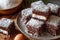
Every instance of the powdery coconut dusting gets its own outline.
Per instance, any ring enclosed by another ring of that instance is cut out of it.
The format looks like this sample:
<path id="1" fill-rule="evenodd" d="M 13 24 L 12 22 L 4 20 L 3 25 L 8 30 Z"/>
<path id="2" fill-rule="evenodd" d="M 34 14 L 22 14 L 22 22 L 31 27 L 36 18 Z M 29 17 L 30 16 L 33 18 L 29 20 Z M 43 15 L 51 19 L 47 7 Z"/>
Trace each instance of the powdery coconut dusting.
<path id="1" fill-rule="evenodd" d="M 8 19 L 6 18 L 2 18 L 0 21 L 0 26 L 5 27 L 3 28 L 8 28 L 9 27 L 12 22 L 13 24 L 13 20 Z"/>
<path id="2" fill-rule="evenodd" d="M 43 1 L 37 1 L 32 3 L 31 4 L 32 9 L 33 8 L 39 5 L 45 5 Z"/>
<path id="3" fill-rule="evenodd" d="M 41 5 L 43 6 L 39 5 L 33 8 L 34 9 L 38 11 L 44 12 L 48 12 L 49 11 L 49 7 L 45 5 Z"/>
<path id="4" fill-rule="evenodd" d="M 58 26 L 60 21 L 60 17 L 58 17 L 53 15 L 49 18 L 48 23 L 49 24 L 54 25 L 56 28 Z"/>
<path id="5" fill-rule="evenodd" d="M 25 25 L 29 25 L 35 28 L 37 28 L 41 27 L 44 23 L 44 22 L 31 18 L 31 20 Z"/>
<path id="6" fill-rule="evenodd" d="M 50 7 L 52 12 L 54 13 L 58 13 L 57 12 L 59 8 L 59 6 L 55 4 L 49 3 L 46 5 Z"/>
<path id="7" fill-rule="evenodd" d="M 0 0 L 0 9 L 7 9 L 15 7 L 18 5 L 19 5 L 20 1 L 21 0 Z"/>
<path id="8" fill-rule="evenodd" d="M 33 9 L 32 8 L 29 8 L 25 9 L 21 11 L 23 17 L 24 16 L 25 17 L 26 16 L 30 16 L 28 15 L 32 14 Z"/>

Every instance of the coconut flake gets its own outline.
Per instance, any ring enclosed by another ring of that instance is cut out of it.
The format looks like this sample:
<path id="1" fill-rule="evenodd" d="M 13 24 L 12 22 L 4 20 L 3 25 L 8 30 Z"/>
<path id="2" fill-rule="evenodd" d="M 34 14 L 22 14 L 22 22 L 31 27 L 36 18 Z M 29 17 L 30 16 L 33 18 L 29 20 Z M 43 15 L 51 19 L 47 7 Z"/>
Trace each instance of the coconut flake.
<path id="1" fill-rule="evenodd" d="M 32 15 L 32 11 L 33 9 L 32 8 L 29 8 L 25 9 L 21 11 L 22 15 L 22 16 L 26 17 L 30 15 L 31 13 Z"/>
<path id="2" fill-rule="evenodd" d="M 50 7 L 52 12 L 55 13 L 57 13 L 59 8 L 59 6 L 55 4 L 49 3 L 46 5 Z"/>
<path id="3" fill-rule="evenodd" d="M 0 26 L 5 27 L 3 28 L 8 28 L 9 27 L 12 22 L 13 24 L 13 21 L 9 19 L 5 18 L 2 18 L 0 21 Z"/>
<path id="4" fill-rule="evenodd" d="M 56 27 L 58 26 L 60 21 L 60 17 L 52 15 L 49 19 L 48 22 L 48 24 L 52 25 Z"/>
<path id="5" fill-rule="evenodd" d="M 31 4 L 32 9 L 33 8 L 39 5 L 45 5 L 43 1 L 37 1 L 32 3 Z"/>
<path id="6" fill-rule="evenodd" d="M 33 8 L 34 9 L 38 11 L 44 12 L 48 12 L 49 11 L 49 7 L 45 5 L 39 5 Z"/>
<path id="7" fill-rule="evenodd" d="M 32 18 L 31 19 L 26 25 L 30 25 L 32 27 L 37 28 L 41 27 L 44 23 L 44 22 L 37 20 L 36 20 Z"/>

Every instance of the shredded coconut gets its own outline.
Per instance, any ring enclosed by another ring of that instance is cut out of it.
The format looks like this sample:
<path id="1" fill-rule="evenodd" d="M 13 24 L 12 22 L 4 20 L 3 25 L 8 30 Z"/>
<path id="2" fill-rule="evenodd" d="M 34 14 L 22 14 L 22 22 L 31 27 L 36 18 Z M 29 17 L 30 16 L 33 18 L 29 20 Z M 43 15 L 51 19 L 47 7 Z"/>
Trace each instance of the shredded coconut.
<path id="1" fill-rule="evenodd" d="M 32 15 L 32 11 L 33 9 L 32 8 L 29 8 L 25 9 L 21 11 L 23 17 L 24 16 L 25 17 L 26 15 L 26 17 L 30 15 L 31 13 Z"/>
<path id="2" fill-rule="evenodd" d="M 19 5 L 20 4 L 20 0 L 0 0 L 0 9 L 7 9 L 15 7 Z"/>
<path id="3" fill-rule="evenodd" d="M 31 19 L 26 25 L 30 25 L 32 27 L 38 28 L 42 26 L 44 23 L 44 22 L 37 20 L 36 20 L 32 18 Z"/>
<path id="4" fill-rule="evenodd" d="M 13 24 L 13 21 L 9 19 L 5 18 L 2 18 L 0 21 L 0 26 L 7 28 L 9 27 L 12 22 Z"/>
<path id="5" fill-rule="evenodd" d="M 22 16 L 21 21 L 23 21 L 23 23 L 26 23 L 27 22 L 26 18 L 30 15 L 32 14 L 32 10 L 34 10 L 32 8 L 28 8 L 21 11 Z"/>
<path id="6" fill-rule="evenodd" d="M 32 3 L 31 4 L 32 9 L 33 8 L 39 5 L 45 5 L 43 1 L 37 1 Z"/>
<path id="7" fill-rule="evenodd" d="M 55 4 L 49 3 L 46 5 L 50 7 L 52 12 L 54 13 L 58 13 L 57 12 L 59 8 L 59 6 Z"/>
<path id="8" fill-rule="evenodd" d="M 48 24 L 50 24 L 56 27 L 60 24 L 58 24 L 60 20 L 60 17 L 52 15 L 49 19 L 48 22 Z"/>
<path id="9" fill-rule="evenodd" d="M 33 8 L 34 9 L 38 11 L 44 12 L 48 12 L 49 11 L 49 7 L 45 5 L 41 5 L 43 6 L 39 5 Z"/>

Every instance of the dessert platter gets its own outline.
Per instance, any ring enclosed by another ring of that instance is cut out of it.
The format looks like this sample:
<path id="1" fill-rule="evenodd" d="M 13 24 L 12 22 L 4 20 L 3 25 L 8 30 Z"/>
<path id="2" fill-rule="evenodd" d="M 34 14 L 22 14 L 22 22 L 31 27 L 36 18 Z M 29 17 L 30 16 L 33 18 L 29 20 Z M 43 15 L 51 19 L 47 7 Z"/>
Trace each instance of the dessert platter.
<path id="1" fill-rule="evenodd" d="M 56 4 L 52 3 L 44 4 L 44 2 L 42 1 L 38 1 L 31 3 L 31 4 L 30 8 L 23 9 L 19 14 L 19 15 L 15 21 L 15 24 L 18 30 L 19 30 L 26 36 L 30 39 L 35 40 L 41 40 L 39 39 L 44 40 L 49 40 L 53 39 L 60 38 L 60 14 L 59 16 L 60 12 L 59 13 L 60 9 L 60 6 Z"/>

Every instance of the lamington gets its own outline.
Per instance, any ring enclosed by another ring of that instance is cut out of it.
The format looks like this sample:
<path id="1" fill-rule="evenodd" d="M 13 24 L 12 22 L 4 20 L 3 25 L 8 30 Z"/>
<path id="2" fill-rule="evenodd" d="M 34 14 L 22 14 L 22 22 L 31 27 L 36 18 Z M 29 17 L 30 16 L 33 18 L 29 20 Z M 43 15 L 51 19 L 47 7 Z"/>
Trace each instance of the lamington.
<path id="1" fill-rule="evenodd" d="M 13 20 L 5 18 L 1 18 L 3 19 L 0 19 L 0 33 L 2 33 L 6 35 L 10 34 L 10 33 L 13 29 L 14 28 L 13 25 Z"/>
<path id="2" fill-rule="evenodd" d="M 42 21 L 40 21 L 36 19 L 31 18 L 31 20 L 27 22 L 26 26 L 27 30 L 27 33 L 29 33 L 34 36 L 38 36 L 41 35 L 39 36 L 43 35 L 43 26 L 44 22 Z"/>
<path id="3" fill-rule="evenodd" d="M 45 5 L 43 1 L 38 1 L 31 3 L 31 8 L 34 8 L 39 5 L 42 5 L 40 6 Z"/>
<path id="4" fill-rule="evenodd" d="M 38 7 L 37 5 L 34 9 L 33 7 L 33 12 L 32 17 L 35 18 L 39 19 L 40 20 L 46 21 L 50 15 L 51 11 L 50 13 L 50 8 L 48 6 L 44 5 L 41 6 L 40 4 Z"/>
<path id="5" fill-rule="evenodd" d="M 51 8 L 51 12 L 54 14 L 58 15 L 60 9 L 59 5 L 51 3 L 48 3 L 47 6 L 49 6 Z"/>
<path id="6" fill-rule="evenodd" d="M 60 30 L 60 17 L 53 15 L 48 19 L 49 20 L 45 23 L 47 24 L 47 29 L 49 30 L 47 30 L 49 34 L 54 35 L 52 36 L 56 36 L 59 31 L 60 33 L 59 28 Z"/>
<path id="7" fill-rule="evenodd" d="M 28 9 L 25 9 L 21 11 L 22 17 L 21 22 L 22 20 L 25 25 L 31 18 L 32 10 L 34 9 L 30 8 L 26 8 Z"/>

